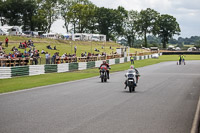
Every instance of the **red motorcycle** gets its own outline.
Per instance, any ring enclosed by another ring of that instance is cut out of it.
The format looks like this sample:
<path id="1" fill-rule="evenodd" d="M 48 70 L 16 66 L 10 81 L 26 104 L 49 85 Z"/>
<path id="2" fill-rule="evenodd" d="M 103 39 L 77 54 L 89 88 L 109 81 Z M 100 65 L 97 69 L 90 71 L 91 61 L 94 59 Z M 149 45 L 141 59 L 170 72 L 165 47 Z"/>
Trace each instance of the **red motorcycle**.
<path id="1" fill-rule="evenodd" d="M 109 68 L 105 65 L 102 65 L 100 68 L 100 74 L 101 82 L 107 82 L 108 76 L 107 72 Z"/>

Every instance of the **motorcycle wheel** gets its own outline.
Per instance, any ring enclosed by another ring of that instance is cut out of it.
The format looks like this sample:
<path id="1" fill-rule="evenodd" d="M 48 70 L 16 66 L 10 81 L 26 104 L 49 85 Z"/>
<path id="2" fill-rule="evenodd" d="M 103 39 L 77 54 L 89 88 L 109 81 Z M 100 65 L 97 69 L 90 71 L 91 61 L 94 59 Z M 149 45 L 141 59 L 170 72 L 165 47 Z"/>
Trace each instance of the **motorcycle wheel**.
<path id="1" fill-rule="evenodd" d="M 101 82 L 104 82 L 104 80 L 102 76 L 101 78 Z"/>
<path id="2" fill-rule="evenodd" d="M 135 85 L 132 89 L 133 92 L 135 92 Z"/>
<path id="3" fill-rule="evenodd" d="M 132 87 L 130 85 L 129 87 L 129 91 L 131 94 L 132 90 Z"/>
<path id="4" fill-rule="evenodd" d="M 106 79 L 105 77 L 104 82 L 107 82 L 107 78 Z"/>

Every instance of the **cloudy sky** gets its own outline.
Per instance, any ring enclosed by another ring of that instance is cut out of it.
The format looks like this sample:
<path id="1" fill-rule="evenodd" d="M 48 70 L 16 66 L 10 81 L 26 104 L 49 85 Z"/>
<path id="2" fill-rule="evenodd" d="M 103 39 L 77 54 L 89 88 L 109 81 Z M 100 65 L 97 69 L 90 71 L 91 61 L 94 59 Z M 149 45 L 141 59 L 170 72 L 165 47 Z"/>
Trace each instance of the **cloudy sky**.
<path id="1" fill-rule="evenodd" d="M 150 8 L 155 10 L 162 14 L 168 14 L 174 16 L 179 24 L 181 29 L 181 35 L 179 36 L 183 37 L 200 36 L 200 1 L 198 0 L 89 0 L 99 7 L 113 8 L 117 8 L 118 6 L 122 6 L 127 10 L 135 10 L 139 11 L 144 10 L 147 8 Z M 52 26 L 52 29 L 50 29 L 54 32 L 63 33 L 67 32 L 63 29 L 63 26 L 61 26 L 65 23 L 61 20 L 57 20 Z"/>

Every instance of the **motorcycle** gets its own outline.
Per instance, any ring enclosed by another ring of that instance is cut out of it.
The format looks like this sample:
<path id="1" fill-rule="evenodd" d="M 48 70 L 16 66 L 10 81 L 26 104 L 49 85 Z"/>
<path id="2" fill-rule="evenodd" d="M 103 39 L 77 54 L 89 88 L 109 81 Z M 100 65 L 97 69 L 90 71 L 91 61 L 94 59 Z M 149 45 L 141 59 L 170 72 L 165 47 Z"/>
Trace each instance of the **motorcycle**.
<path id="1" fill-rule="evenodd" d="M 107 82 L 108 77 L 107 72 L 108 68 L 109 69 L 106 65 L 102 65 L 100 68 L 100 74 L 101 82 Z"/>
<path id="2" fill-rule="evenodd" d="M 136 72 L 134 71 L 132 71 L 130 72 L 124 76 L 128 79 L 126 80 L 127 84 L 128 88 L 129 86 L 129 91 L 130 93 L 135 91 L 135 87 L 137 86 L 136 83 L 136 79 L 137 77 L 138 79 L 139 75 L 136 77 Z"/>

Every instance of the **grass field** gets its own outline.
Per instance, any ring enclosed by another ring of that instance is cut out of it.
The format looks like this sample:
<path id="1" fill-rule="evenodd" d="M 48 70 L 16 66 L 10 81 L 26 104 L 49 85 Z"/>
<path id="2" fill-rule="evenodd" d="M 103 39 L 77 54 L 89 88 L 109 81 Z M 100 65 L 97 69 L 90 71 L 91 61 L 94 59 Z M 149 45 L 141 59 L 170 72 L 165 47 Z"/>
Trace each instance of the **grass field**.
<path id="1" fill-rule="evenodd" d="M 59 83 L 76 80 L 92 77 L 100 75 L 97 68 L 92 68 L 94 69 L 89 69 L 85 70 L 72 72 L 60 73 L 54 73 L 39 75 L 35 76 L 31 76 L 19 77 L 8 79 L 0 79 L 0 93 L 10 92 L 13 91 L 26 89 L 40 86 L 49 85 Z M 158 63 L 168 61 L 177 61 L 178 59 L 178 55 L 164 55 L 160 57 L 158 58 L 160 59 L 151 59 L 135 61 L 135 67 L 137 68 L 141 67 Z M 114 72 L 126 70 L 130 67 L 130 62 L 128 62 L 126 63 L 114 65 L 111 66 L 112 69 L 110 71 L 111 73 Z M 200 55 L 186 55 L 185 58 L 187 60 L 200 60 Z"/>

